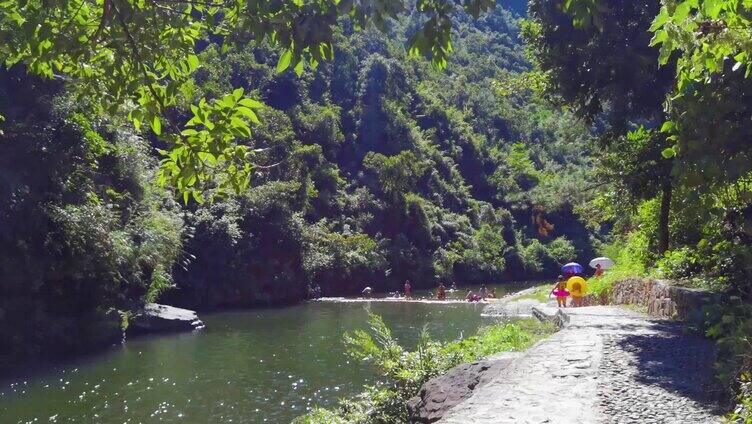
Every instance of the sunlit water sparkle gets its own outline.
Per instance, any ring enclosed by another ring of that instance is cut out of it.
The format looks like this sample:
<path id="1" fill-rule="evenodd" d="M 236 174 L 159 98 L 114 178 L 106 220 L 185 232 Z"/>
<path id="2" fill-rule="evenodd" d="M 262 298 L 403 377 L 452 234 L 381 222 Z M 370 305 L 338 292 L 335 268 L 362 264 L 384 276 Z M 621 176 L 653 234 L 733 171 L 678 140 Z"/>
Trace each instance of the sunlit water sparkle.
<path id="1" fill-rule="evenodd" d="M 382 316 L 401 342 L 412 348 L 424 324 L 435 338 L 449 340 L 471 333 L 486 321 L 480 315 L 483 305 L 458 303 L 397 302 L 313 302 L 281 309 L 224 312 L 202 316 L 207 328 L 198 332 L 137 338 L 98 354 L 57 365 L 42 364 L 14 371 L 17 377 L 0 382 L 0 423 L 149 423 L 166 422 L 206 423 L 225 422 L 242 423 L 287 422 L 316 406 L 332 406 L 339 398 L 358 393 L 363 385 L 373 381 L 376 373 L 366 365 L 352 361 L 345 354 L 341 336 L 345 331 L 367 328 L 367 308 Z M 505 292 L 521 286 L 502 286 Z"/>

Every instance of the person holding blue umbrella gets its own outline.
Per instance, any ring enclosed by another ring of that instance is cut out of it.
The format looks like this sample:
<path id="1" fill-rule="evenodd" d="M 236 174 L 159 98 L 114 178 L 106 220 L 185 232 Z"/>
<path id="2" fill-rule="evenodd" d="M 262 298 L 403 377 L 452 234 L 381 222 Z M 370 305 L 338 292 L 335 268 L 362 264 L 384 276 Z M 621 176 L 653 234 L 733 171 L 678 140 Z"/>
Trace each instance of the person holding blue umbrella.
<path id="1" fill-rule="evenodd" d="M 583 266 L 575 262 L 571 262 L 566 264 L 562 268 L 562 272 L 566 278 L 568 278 L 577 275 L 581 275 L 585 272 Z"/>
<path id="2" fill-rule="evenodd" d="M 566 282 L 566 288 L 572 298 L 572 306 L 577 308 L 584 305 L 583 299 L 587 292 L 587 285 L 585 280 L 580 276 L 584 275 L 584 267 L 578 263 L 574 262 L 571 262 L 564 265 L 562 269 Z"/>

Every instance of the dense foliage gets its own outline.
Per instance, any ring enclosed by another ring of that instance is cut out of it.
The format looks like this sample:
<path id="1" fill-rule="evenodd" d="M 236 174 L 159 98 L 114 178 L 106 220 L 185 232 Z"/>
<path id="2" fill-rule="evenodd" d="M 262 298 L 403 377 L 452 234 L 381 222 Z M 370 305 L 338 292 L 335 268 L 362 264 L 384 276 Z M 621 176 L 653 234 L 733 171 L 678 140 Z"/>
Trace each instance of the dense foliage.
<path id="1" fill-rule="evenodd" d="M 364 392 L 352 399 L 345 399 L 335 410 L 317 409 L 293 422 L 299 424 L 363 423 L 368 424 L 405 423 L 410 422 L 407 401 L 418 393 L 421 386 L 431 378 L 441 374 L 459 364 L 478 360 L 500 352 L 524 350 L 555 331 L 555 326 L 551 323 L 544 324 L 533 320 L 525 320 L 512 323 L 501 323 L 481 328 L 476 335 L 454 342 L 443 343 L 434 341 L 424 329 L 414 351 L 408 351 L 400 345 L 379 316 L 370 315 L 370 332 L 360 330 L 345 336 L 345 342 L 353 359 L 370 363 L 377 368 L 383 377 L 374 385 L 365 387 Z"/>
<path id="2" fill-rule="evenodd" d="M 8 120 L 0 137 L 1 162 L 0 167 L 0 273 L 2 277 L 0 301 L 0 338 L 6 341 L 0 348 L 0 357 L 28 353 L 38 353 L 52 349 L 64 351 L 86 348 L 120 336 L 121 316 L 116 312 L 131 309 L 139 299 L 152 300 L 172 285 L 172 266 L 181 256 L 181 233 L 183 225 L 179 207 L 170 194 L 154 186 L 156 162 L 143 141 L 103 119 L 89 117 L 78 111 L 75 103 L 61 91 L 60 84 L 49 84 L 12 71 L 0 75 L 0 96 L 4 101 L 0 108 Z"/>
<path id="3" fill-rule="evenodd" d="M 209 1 L 117 0 L 47 1 L 3 0 L 0 5 L 0 62 L 6 66 L 23 64 L 30 73 L 48 78 L 57 76 L 76 80 L 74 91 L 99 113 L 126 114 L 138 130 L 143 123 L 166 142 L 160 180 L 171 184 L 185 196 L 192 194 L 198 201 L 206 184 L 238 192 L 247 186 L 252 170 L 253 151 L 234 141 L 249 135 L 250 125 L 258 121 L 252 107 L 259 103 L 235 89 L 223 92 L 217 99 L 194 98 L 192 75 L 202 64 L 197 54 L 209 41 L 221 44 L 223 51 L 244 45 L 270 43 L 284 51 L 276 60 L 275 67 L 279 72 L 292 67 L 300 75 L 306 62 L 314 69 L 320 62 L 333 59 L 334 38 L 342 17 L 347 17 L 355 28 L 374 27 L 384 29 L 394 17 L 407 9 L 407 2 L 388 0 L 375 2 L 333 1 Z M 438 68 L 443 68 L 452 49 L 452 18 L 463 12 L 474 16 L 494 6 L 491 0 L 465 0 L 442 2 L 418 1 L 411 9 L 421 16 L 410 35 L 409 50 L 410 56 L 427 56 Z M 191 116 L 172 119 L 180 111 L 190 111 Z"/>
<path id="4" fill-rule="evenodd" d="M 94 76 L 40 80 L 28 73 L 76 74 L 74 69 L 45 68 L 43 62 L 68 49 L 63 45 L 47 46 L 2 71 L 2 187 L 3 245 L 0 332 L 12 342 L 1 356 L 41 352 L 53 345 L 58 352 L 85 349 L 77 341 L 98 342 L 119 336 L 118 328 L 141 303 L 154 300 L 198 308 L 281 304 L 303 300 L 309 286 L 321 286 L 324 294 L 355 294 L 368 284 L 378 291 L 396 290 L 409 278 L 416 288 L 434 286 L 438 281 L 474 284 L 551 276 L 560 262 L 591 256 L 593 232 L 580 221 L 572 208 L 586 184 L 585 171 L 590 165 L 585 127 L 534 95 L 500 95 L 495 82 L 531 69 L 518 38 L 517 17 L 500 7 L 477 20 L 459 11 L 453 14 L 452 59 L 442 71 L 406 52 L 401 40 L 410 39 L 425 23 L 415 10 L 383 23 L 382 32 L 360 28 L 356 18 L 341 19 L 331 35 L 338 54 L 316 66 L 280 72 L 285 55 L 271 42 L 226 45 L 211 37 L 201 45 L 184 76 L 173 107 L 148 112 L 151 131 L 131 126 L 135 112 L 150 107 L 101 110 L 102 100 L 85 95 L 111 57 L 90 58 L 103 61 Z M 131 85 L 113 92 L 120 74 L 96 83 L 108 103 L 130 98 Z M 53 24 L 58 9 L 36 10 L 35 18 Z M 199 160 L 188 167 L 169 164 L 190 157 Z M 180 130 L 184 146 L 164 134 Z M 229 148 L 236 162 L 216 158 Z M 124 27 L 102 30 L 127 37 Z M 208 174 L 229 171 L 220 183 Z M 525 9 L 523 2 L 510 2 L 517 12 Z M 2 33 L 20 40 L 31 35 Z M 181 192 L 176 202 L 170 189 Z M 21 13 L 24 22 L 37 22 Z M 237 178 L 248 171 L 248 181 Z"/>
<path id="5" fill-rule="evenodd" d="M 591 257 L 599 236 L 611 231 L 606 249 L 620 266 L 595 289 L 604 294 L 615 276 L 644 271 L 717 291 L 721 300 L 706 311 L 705 331 L 719 342 L 720 374 L 733 388 L 749 386 L 752 309 L 752 160 L 750 2 L 735 0 L 532 0 L 524 23 L 489 0 L 408 3 L 399 1 L 186 2 L 117 0 L 66 2 L 0 0 L 0 150 L 0 276 L 0 338 L 0 358 L 40 352 L 51 346 L 70 352 L 117 336 L 131 309 L 157 298 L 198 308 L 285 303 L 303 299 L 309 286 L 321 285 L 325 294 L 355 293 L 367 284 L 378 290 L 395 290 L 408 278 L 418 287 L 456 280 L 464 284 L 550 276 L 560 262 Z M 517 13 L 525 10 L 522 0 L 501 3 Z M 394 399 L 395 386 L 374 399 Z M 750 405 L 749 393 L 741 391 L 741 405 Z"/>
<path id="6" fill-rule="evenodd" d="M 602 149 L 593 172 L 602 185 L 596 196 L 576 208 L 596 226 L 612 226 L 611 254 L 620 260 L 619 273 L 645 272 L 720 292 L 717 304 L 707 307 L 703 328 L 719 345 L 719 377 L 733 389 L 750 380 L 750 329 L 752 305 L 752 213 L 749 160 L 752 147 L 747 134 L 752 128 L 748 107 L 752 81 L 749 77 L 749 2 L 704 0 L 631 2 L 616 0 L 575 1 L 541 0 L 530 3 L 530 20 L 524 25 L 532 60 L 538 65 L 538 88 L 551 100 L 574 107 L 576 114 L 593 123 Z M 748 412 L 735 417 L 740 420 L 752 420 Z M 596 290 L 607 291 L 606 280 Z"/>
<path id="7" fill-rule="evenodd" d="M 550 276 L 561 262 L 592 254 L 591 234 L 573 213 L 572 205 L 585 185 L 584 170 L 589 167 L 584 126 L 569 123 L 570 115 L 556 111 L 536 97 L 497 96 L 493 81 L 530 68 L 519 43 L 517 23 L 510 13 L 500 8 L 474 22 L 468 15 L 457 19 L 453 58 L 444 72 L 437 71 L 424 62 L 410 59 L 397 41 L 415 29 L 415 21 L 408 16 L 391 24 L 388 39 L 373 31 L 354 32 L 346 22 L 336 36 L 337 54 L 332 61 L 297 74 L 276 72 L 277 53 L 267 48 L 250 46 L 227 53 L 211 46 L 200 55 L 205 66 L 195 74 L 195 96 L 213 98 L 235 86 L 263 100 L 267 107 L 259 110 L 260 122 L 248 142 L 260 164 L 246 193 L 218 198 L 212 203 L 190 204 L 187 222 L 192 236 L 184 248 L 195 259 L 176 276 L 177 287 L 166 296 L 174 303 L 198 308 L 226 305 L 273 304 L 301 299 L 308 285 L 321 287 L 324 294 L 358 293 L 367 285 L 378 291 L 397 290 L 407 278 L 418 288 L 443 282 L 478 283 Z"/>

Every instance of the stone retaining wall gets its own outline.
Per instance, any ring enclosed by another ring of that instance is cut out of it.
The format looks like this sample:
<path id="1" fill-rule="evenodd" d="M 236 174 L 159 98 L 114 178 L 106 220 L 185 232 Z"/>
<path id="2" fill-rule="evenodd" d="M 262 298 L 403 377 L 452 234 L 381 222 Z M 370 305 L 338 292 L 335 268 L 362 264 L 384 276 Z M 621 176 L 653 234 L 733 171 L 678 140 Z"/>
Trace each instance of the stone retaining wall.
<path id="1" fill-rule="evenodd" d="M 607 299 L 613 304 L 632 304 L 641 306 L 646 308 L 649 315 L 657 317 L 685 320 L 691 320 L 701 317 L 701 307 L 711 299 L 712 295 L 708 291 L 677 286 L 667 281 L 648 278 L 629 278 L 615 283 Z"/>

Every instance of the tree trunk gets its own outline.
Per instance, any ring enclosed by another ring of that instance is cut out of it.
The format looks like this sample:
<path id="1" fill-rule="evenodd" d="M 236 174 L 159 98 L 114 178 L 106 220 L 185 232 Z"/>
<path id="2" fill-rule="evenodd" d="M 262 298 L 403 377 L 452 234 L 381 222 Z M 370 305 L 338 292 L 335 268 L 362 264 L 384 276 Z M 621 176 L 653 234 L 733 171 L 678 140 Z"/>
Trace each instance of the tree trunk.
<path id="1" fill-rule="evenodd" d="M 662 195 L 658 226 L 658 253 L 662 256 L 669 248 L 669 226 L 670 210 L 672 194 L 672 189 L 671 178 L 666 178 L 662 187 Z"/>

